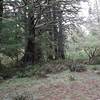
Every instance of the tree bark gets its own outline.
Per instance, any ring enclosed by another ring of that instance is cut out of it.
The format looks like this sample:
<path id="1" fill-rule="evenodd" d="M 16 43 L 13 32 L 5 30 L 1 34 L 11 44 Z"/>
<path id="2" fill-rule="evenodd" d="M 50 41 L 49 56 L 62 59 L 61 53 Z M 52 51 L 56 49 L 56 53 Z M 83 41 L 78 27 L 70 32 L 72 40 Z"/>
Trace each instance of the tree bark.
<path id="1" fill-rule="evenodd" d="M 2 22 L 3 10 L 3 0 L 0 0 L 0 32 L 1 34 L 2 27 L 1 26 Z"/>
<path id="2" fill-rule="evenodd" d="M 1 36 L 2 28 L 2 22 L 3 10 L 3 0 L 0 0 L 0 34 Z M 0 40 L 1 42 L 1 38 L 0 36 Z"/>
<path id="3" fill-rule="evenodd" d="M 60 59 L 64 59 L 65 58 L 64 51 L 64 39 L 63 32 L 62 19 L 62 12 L 59 12 L 59 27 L 58 40 L 58 56 Z"/>
<path id="4" fill-rule="evenodd" d="M 38 42 L 37 40 L 36 42 L 36 37 L 39 37 L 35 35 L 38 35 L 36 34 L 35 23 L 34 11 L 30 11 L 29 13 L 28 20 L 28 31 L 27 32 L 29 33 L 27 37 L 26 35 L 26 44 L 25 53 L 22 59 L 23 63 L 29 65 L 27 64 L 32 64 L 39 63 L 41 59 L 41 55 L 42 55 L 40 46 Z"/>
<path id="5" fill-rule="evenodd" d="M 55 55 L 55 59 L 58 59 L 58 47 L 57 43 L 58 39 L 58 33 L 57 26 L 55 20 L 56 22 L 56 16 L 57 18 L 56 13 L 56 8 L 57 7 L 53 6 L 53 23 L 54 21 L 53 25 L 54 23 L 53 28 L 54 40 L 54 49 Z"/>
<path id="6" fill-rule="evenodd" d="M 23 63 L 26 64 L 33 64 L 34 63 L 35 49 L 34 51 L 35 47 L 35 33 L 34 20 L 34 14 L 31 13 L 33 12 L 29 12 L 28 21 L 28 25 L 27 23 L 28 27 L 28 31 L 27 32 L 29 33 L 27 37 L 26 35 L 26 42 L 25 53 L 22 59 Z"/>

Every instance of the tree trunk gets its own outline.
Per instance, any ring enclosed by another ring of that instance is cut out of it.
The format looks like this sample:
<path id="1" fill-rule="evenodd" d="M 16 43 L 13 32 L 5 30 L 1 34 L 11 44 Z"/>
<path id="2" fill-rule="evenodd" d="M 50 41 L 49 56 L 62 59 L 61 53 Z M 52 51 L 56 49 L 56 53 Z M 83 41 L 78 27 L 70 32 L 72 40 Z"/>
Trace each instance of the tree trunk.
<path id="1" fill-rule="evenodd" d="M 35 49 L 34 51 L 35 47 L 35 33 L 34 20 L 34 14 L 33 16 L 32 12 L 30 12 L 28 18 L 29 16 L 28 21 L 28 31 L 26 31 L 30 34 L 27 36 L 26 37 L 26 42 L 25 53 L 22 59 L 23 63 L 26 64 L 33 64 L 34 63 Z M 25 33 L 25 35 L 26 35 L 26 34 Z"/>
<path id="2" fill-rule="evenodd" d="M 29 19 L 28 24 L 28 31 L 29 35 L 27 36 L 26 37 L 26 44 L 25 53 L 22 59 L 23 63 L 26 64 L 32 64 L 39 63 L 41 59 L 41 54 L 42 56 L 41 49 L 39 43 L 35 40 L 36 38 L 35 21 L 34 14 L 33 12 L 30 12 L 29 15 L 28 21 Z"/>
<path id="3" fill-rule="evenodd" d="M 58 38 L 58 33 L 57 26 L 55 20 L 56 22 L 56 16 L 57 18 L 56 13 L 56 9 L 54 5 L 53 10 L 53 23 L 54 21 L 53 25 L 54 23 L 53 28 L 54 40 L 54 49 L 55 55 L 55 59 L 58 59 L 58 48 L 57 44 Z"/>
<path id="4" fill-rule="evenodd" d="M 53 28 L 50 24 L 49 26 L 49 31 L 48 29 L 49 33 L 49 41 L 50 39 L 49 47 L 50 51 L 52 51 L 53 51 L 53 47 L 52 43 L 51 43 L 53 40 Z M 50 22 L 52 19 L 52 11 L 51 13 L 52 8 L 50 7 L 46 8 L 49 10 L 47 11 L 51 11 L 47 14 L 47 18 L 49 19 Z M 51 52 L 49 52 L 47 56 L 48 56 L 48 60 L 53 60 L 53 56 L 53 52 L 51 54 Z M 48 0 L 46 1 L 48 5 L 50 5 L 50 1 Z"/>
<path id="5" fill-rule="evenodd" d="M 58 23 L 58 27 L 56 23 L 54 23 L 53 30 L 54 37 L 55 49 L 55 59 L 64 59 L 65 58 L 64 53 L 64 41 L 63 30 L 62 21 L 63 23 L 62 18 L 63 18 L 62 15 L 62 11 L 60 11 L 60 6 L 59 8 L 53 7 L 53 21 L 55 22 L 57 19 L 58 16 L 59 20 L 57 23 Z M 57 9 L 59 12 L 56 12 Z"/>
<path id="6" fill-rule="evenodd" d="M 1 36 L 2 28 L 2 22 L 3 10 L 3 0 L 0 0 L 0 34 Z M 1 38 L 0 36 L 0 40 L 1 42 Z"/>
<path id="7" fill-rule="evenodd" d="M 65 58 L 64 51 L 64 39 L 63 32 L 62 19 L 62 12 L 59 12 L 59 28 L 58 41 L 58 56 L 60 59 L 64 59 Z"/>
<path id="8" fill-rule="evenodd" d="M 51 60 L 53 60 L 53 53 L 50 52 L 48 55 L 48 59 Z M 49 36 L 51 36 L 49 38 L 50 42 L 52 42 L 53 40 L 53 35 L 52 37 L 53 33 L 51 32 L 49 32 Z M 50 43 L 49 46 L 50 50 L 52 51 L 53 50 L 53 46 L 52 43 Z"/>
<path id="9" fill-rule="evenodd" d="M 0 32 L 1 34 L 2 26 L 1 28 L 2 21 L 3 9 L 3 0 L 0 0 Z"/>

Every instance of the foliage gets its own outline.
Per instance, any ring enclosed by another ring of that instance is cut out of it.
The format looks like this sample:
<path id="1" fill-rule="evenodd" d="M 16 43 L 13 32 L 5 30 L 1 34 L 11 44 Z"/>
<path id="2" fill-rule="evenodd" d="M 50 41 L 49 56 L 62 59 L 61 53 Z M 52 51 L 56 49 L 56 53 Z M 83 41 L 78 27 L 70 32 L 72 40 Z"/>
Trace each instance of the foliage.
<path id="1" fill-rule="evenodd" d="M 68 77 L 70 81 L 75 81 L 76 80 L 74 76 L 73 75 L 69 75 L 69 77 Z"/>
<path id="2" fill-rule="evenodd" d="M 93 64 L 95 65 L 96 64 L 100 64 L 100 55 L 99 55 L 95 57 L 94 58 Z"/>
<path id="3" fill-rule="evenodd" d="M 16 93 L 16 94 L 13 98 L 12 96 L 12 100 L 34 100 L 33 95 L 29 92 L 25 92 L 21 94 L 20 93 Z"/>
<path id="4" fill-rule="evenodd" d="M 82 60 L 88 60 L 88 56 L 87 55 L 84 51 L 85 50 L 77 50 L 79 51 L 75 50 L 71 51 L 73 50 L 67 50 L 66 53 L 66 59 L 70 59 L 77 60 L 77 59 Z"/>
<path id="5" fill-rule="evenodd" d="M 100 75 L 100 70 L 97 70 L 94 72 L 98 75 Z"/>
<path id="6" fill-rule="evenodd" d="M 9 68 L 7 64 L 2 71 L 2 74 L 4 78 L 13 77 L 11 76 L 16 75 L 18 77 L 30 77 L 36 75 L 44 75 L 48 73 L 54 73 L 62 71 L 67 69 L 67 65 L 66 63 L 73 61 L 81 62 L 82 61 L 89 59 L 89 62 L 95 63 L 95 64 L 100 62 L 99 57 L 98 57 L 100 53 L 99 46 L 100 42 L 99 39 L 100 35 L 96 33 L 98 32 L 92 32 L 88 35 L 86 36 L 82 35 L 84 34 L 81 30 L 81 25 L 77 24 L 82 22 L 81 18 L 79 18 L 78 13 L 80 10 L 80 1 L 82 0 L 65 0 L 60 1 L 58 0 L 35 0 L 33 3 L 33 0 L 27 1 L 29 0 L 4 0 L 1 8 L 0 11 L 4 12 L 0 14 L 0 57 L 2 54 L 2 58 L 8 57 L 12 61 L 9 63 L 12 63 L 10 67 Z M 84 71 L 87 69 L 83 66 L 85 65 L 80 65 L 74 64 L 70 66 L 70 70 L 73 71 Z M 56 60 L 49 63 L 48 63 L 43 66 L 39 65 L 34 65 L 37 64 L 41 64 L 45 63 L 49 61 L 50 62 L 52 60 Z M 18 64 L 21 65 L 15 68 L 12 68 L 13 64 Z M 67 60 L 63 62 L 64 57 Z M 19 64 L 19 62 L 22 62 L 22 64 Z M 66 44 L 68 48 L 66 48 Z M 0 62 L 3 62 L 3 58 L 2 61 Z"/>
<path id="7" fill-rule="evenodd" d="M 93 65 L 92 70 L 98 70 L 98 69 L 95 65 L 94 67 Z"/>
<path id="8" fill-rule="evenodd" d="M 16 69 L 12 67 L 9 67 L 3 66 L 2 70 L 0 70 L 0 76 L 4 79 L 12 78 L 16 73 Z M 0 65 L 0 67 L 1 67 L 1 66 Z"/>
<path id="9" fill-rule="evenodd" d="M 69 65 L 69 70 L 72 72 L 83 72 L 87 70 L 86 66 L 82 64 L 72 63 L 74 64 Z"/>
<path id="10" fill-rule="evenodd" d="M 17 56 L 21 53 L 22 41 L 21 43 L 22 40 L 20 36 L 21 35 L 21 31 L 17 26 L 17 25 L 16 21 L 11 22 L 9 21 L 5 21 L 4 19 L 2 26 L 3 27 L 2 30 L 2 34 L 0 34 L 1 39 L 0 48 L 0 53 L 1 53 L 9 57 L 13 60 L 15 57 L 17 60 Z M 14 52 L 11 52 L 12 51 Z"/>
<path id="11" fill-rule="evenodd" d="M 26 100 L 26 97 L 25 97 L 21 95 L 22 96 L 17 96 L 12 100 Z"/>
<path id="12" fill-rule="evenodd" d="M 40 72 L 41 66 L 39 65 L 29 65 L 26 67 L 17 69 L 17 74 L 16 72 L 15 77 L 20 78 L 28 77 L 32 77 L 36 76 L 40 73 L 42 72 Z"/>
<path id="13" fill-rule="evenodd" d="M 100 49 L 98 48 L 88 48 L 90 47 L 86 48 L 84 50 L 87 55 L 88 55 L 89 59 L 89 63 L 93 63 L 91 64 L 95 63 L 96 65 L 96 62 L 100 62 L 95 60 L 100 60 L 95 58 L 99 57 Z"/>

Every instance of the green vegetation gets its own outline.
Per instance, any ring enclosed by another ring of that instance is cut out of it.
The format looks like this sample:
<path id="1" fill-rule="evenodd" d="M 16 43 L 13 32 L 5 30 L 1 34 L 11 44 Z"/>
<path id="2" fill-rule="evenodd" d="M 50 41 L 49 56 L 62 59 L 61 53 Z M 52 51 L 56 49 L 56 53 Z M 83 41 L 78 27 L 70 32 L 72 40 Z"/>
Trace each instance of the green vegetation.
<path id="1" fill-rule="evenodd" d="M 69 75 L 69 80 L 71 81 L 75 81 L 76 80 L 74 76 L 73 75 Z"/>
<path id="2" fill-rule="evenodd" d="M 71 1 L 67 2 L 56 0 L 40 0 L 35 0 L 33 3 L 33 0 L 28 1 L 26 0 L 1 0 L 0 3 L 0 75 L 1 79 L 7 79 L 15 77 L 17 78 L 21 78 L 39 76 L 46 77 L 46 74 L 53 73 L 61 72 L 68 69 L 70 65 L 70 69 L 74 68 L 74 71 L 82 69 L 85 69 L 85 64 L 100 64 L 100 49 L 99 36 L 100 38 L 98 27 L 96 29 L 94 25 L 92 29 L 92 27 L 87 18 L 87 23 L 85 23 L 83 19 L 79 15 L 82 0 L 75 0 L 75 2 Z M 87 31 L 83 31 L 83 27 L 84 29 L 86 25 L 90 28 L 85 30 Z M 85 24 L 78 24 L 80 22 Z M 92 17 L 95 18 L 96 21 L 96 17 Z M 80 67 L 80 66 L 84 66 L 84 67 Z M 93 16 L 95 15 L 94 13 Z"/>
<path id="3" fill-rule="evenodd" d="M 99 0 L 0 0 L 0 100 L 1 100 L 2 96 L 6 98 L 3 94 L 8 94 L 14 91 L 16 92 L 15 97 L 11 97 L 12 100 L 31 100 L 35 99 L 32 96 L 38 92 L 41 97 L 41 98 L 35 100 L 62 100 L 62 95 L 67 95 L 67 92 L 72 95 L 65 100 L 81 100 L 79 97 L 81 91 L 85 95 L 90 95 L 90 97 L 83 100 L 90 100 L 94 99 L 95 100 L 100 99 L 100 95 L 91 98 L 91 93 L 93 97 L 95 95 L 92 92 L 98 88 L 99 88 L 100 74 L 100 15 L 100 8 L 97 6 L 100 5 Z M 30 94 L 23 94 L 24 90 L 28 90 L 30 87 L 29 91 L 34 91 L 31 96 Z M 53 97 L 50 97 L 52 93 L 57 96 Z M 99 89 L 94 93 L 99 92 L 100 93 Z M 72 91 L 77 90 L 75 93 Z M 78 84 L 75 87 L 74 84 Z M 38 90 L 34 90 L 38 87 Z M 44 93 L 42 96 L 40 94 Z M 76 96 L 77 92 L 79 94 Z M 92 87 L 94 90 L 91 90 Z M 46 99 L 45 97 L 46 94 Z"/>

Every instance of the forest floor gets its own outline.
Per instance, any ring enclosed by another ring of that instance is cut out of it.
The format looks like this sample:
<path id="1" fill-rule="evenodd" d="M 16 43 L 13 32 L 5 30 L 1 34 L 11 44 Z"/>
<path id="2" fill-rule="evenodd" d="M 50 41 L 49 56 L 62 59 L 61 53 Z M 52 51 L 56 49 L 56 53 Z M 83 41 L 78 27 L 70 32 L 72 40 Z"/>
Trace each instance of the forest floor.
<path id="1" fill-rule="evenodd" d="M 9 98 L 11 98 L 17 95 L 24 94 L 32 94 L 34 99 L 33 100 L 100 100 L 100 75 L 98 75 L 92 70 L 88 70 L 87 72 L 83 72 L 79 73 L 75 72 L 74 73 L 67 71 L 62 72 L 60 73 L 48 75 L 48 78 L 40 79 L 28 78 L 24 78 L 14 79 L 8 80 L 0 84 L 0 100 L 13 100 Z M 75 80 L 72 81 L 68 78 L 72 75 L 73 75 L 75 79 Z M 31 99 L 27 99 L 30 100 L 31 100 Z M 31 98 L 31 96 L 29 97 Z"/>

